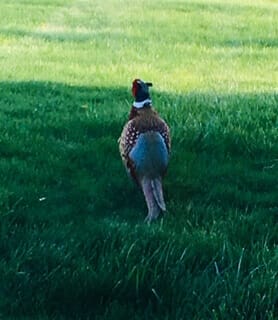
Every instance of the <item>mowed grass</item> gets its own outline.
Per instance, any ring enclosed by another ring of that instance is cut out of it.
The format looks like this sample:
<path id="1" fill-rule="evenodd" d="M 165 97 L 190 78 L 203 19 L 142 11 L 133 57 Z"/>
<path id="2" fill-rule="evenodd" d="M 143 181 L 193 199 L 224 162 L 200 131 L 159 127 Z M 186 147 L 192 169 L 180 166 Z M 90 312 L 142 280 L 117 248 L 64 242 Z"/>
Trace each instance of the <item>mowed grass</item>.
<path id="1" fill-rule="evenodd" d="M 135 1 L 107 0 L 47 1 L 21 0 L 0 3 L 0 178 L 0 318 L 9 319 L 278 319 L 278 223 L 278 98 L 277 94 L 278 72 L 277 56 L 278 10 L 276 1 Z M 128 114 L 131 102 L 130 85 L 135 76 L 153 82 L 152 95 L 155 107 L 171 127 L 173 145 L 169 170 L 164 182 L 168 212 L 164 218 L 151 225 L 144 224 L 146 209 L 143 196 L 126 175 L 119 156 L 117 141 Z"/>

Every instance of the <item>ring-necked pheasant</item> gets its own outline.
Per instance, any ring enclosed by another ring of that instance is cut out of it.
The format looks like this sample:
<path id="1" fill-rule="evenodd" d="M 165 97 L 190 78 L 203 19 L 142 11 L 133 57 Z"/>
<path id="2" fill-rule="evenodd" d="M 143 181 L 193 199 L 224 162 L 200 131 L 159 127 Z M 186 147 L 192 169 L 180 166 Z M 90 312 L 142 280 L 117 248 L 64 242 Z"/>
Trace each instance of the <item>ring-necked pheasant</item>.
<path id="1" fill-rule="evenodd" d="M 161 211 L 166 211 L 163 193 L 162 184 L 162 179 L 165 174 L 168 165 L 170 150 L 170 133 L 169 128 L 165 121 L 159 117 L 158 113 L 152 108 L 152 103 L 149 92 L 149 88 L 153 83 L 146 83 L 139 79 L 134 79 L 132 86 L 132 93 L 135 99 L 129 114 L 129 120 L 124 127 L 119 140 L 119 148 L 123 162 L 128 172 L 141 188 L 144 194 L 148 209 L 148 213 L 146 220 L 150 222 L 158 217 Z"/>

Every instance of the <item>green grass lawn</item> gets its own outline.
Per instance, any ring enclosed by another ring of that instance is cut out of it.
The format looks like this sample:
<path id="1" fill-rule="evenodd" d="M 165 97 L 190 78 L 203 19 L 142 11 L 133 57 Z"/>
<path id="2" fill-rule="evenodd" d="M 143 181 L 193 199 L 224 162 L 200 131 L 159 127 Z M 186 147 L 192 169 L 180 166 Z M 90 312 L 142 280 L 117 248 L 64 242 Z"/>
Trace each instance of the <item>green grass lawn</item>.
<path id="1" fill-rule="evenodd" d="M 143 319 L 181 320 L 186 319 L 264 319 L 271 320 L 278 319 L 278 134 L 278 5 L 276 0 L 217 0 L 164 0 L 142 1 L 120 0 L 13 0 L 0 2 L 0 309 L 0 319 L 104 319 L 108 320 Z M 131 81 L 137 77 L 153 82 L 152 97 L 156 108 L 171 127 L 173 145 L 170 166 L 164 183 L 167 212 L 166 217 L 149 226 L 143 222 L 147 212 L 142 194 L 127 177 L 119 156 L 117 140 L 127 117 L 132 100 L 130 91 Z"/>

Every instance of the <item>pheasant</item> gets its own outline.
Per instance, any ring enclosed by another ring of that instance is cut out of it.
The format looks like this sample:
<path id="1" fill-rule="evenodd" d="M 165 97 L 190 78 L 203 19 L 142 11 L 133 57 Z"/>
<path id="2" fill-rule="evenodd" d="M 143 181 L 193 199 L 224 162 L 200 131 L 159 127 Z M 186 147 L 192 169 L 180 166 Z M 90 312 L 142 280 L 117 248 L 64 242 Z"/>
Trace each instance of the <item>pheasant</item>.
<path id="1" fill-rule="evenodd" d="M 130 111 L 129 119 L 124 127 L 119 140 L 119 148 L 122 159 L 128 173 L 132 177 L 142 190 L 144 195 L 148 210 L 146 221 L 150 222 L 158 218 L 159 215 L 166 210 L 162 186 L 162 179 L 165 175 L 169 160 L 170 150 L 170 131 L 166 122 L 160 118 L 158 114 L 152 107 L 152 101 L 150 97 L 149 88 L 153 83 L 145 82 L 139 79 L 135 79 L 132 84 L 132 93 L 135 99 Z"/>

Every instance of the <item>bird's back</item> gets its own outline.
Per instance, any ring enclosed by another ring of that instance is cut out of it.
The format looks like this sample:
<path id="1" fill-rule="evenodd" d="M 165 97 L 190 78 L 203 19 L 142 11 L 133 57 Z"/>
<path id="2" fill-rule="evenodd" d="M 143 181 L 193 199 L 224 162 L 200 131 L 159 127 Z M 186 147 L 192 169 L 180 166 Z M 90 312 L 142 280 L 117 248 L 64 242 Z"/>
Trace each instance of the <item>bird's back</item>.
<path id="1" fill-rule="evenodd" d="M 120 147 L 122 158 L 131 174 L 136 180 L 143 176 L 154 177 L 159 176 L 163 176 L 167 168 L 169 157 L 170 146 L 169 133 L 169 129 L 167 125 L 158 115 L 153 109 L 147 108 L 143 110 L 140 110 L 133 119 L 130 120 L 126 125 L 122 133 L 120 140 Z"/>

